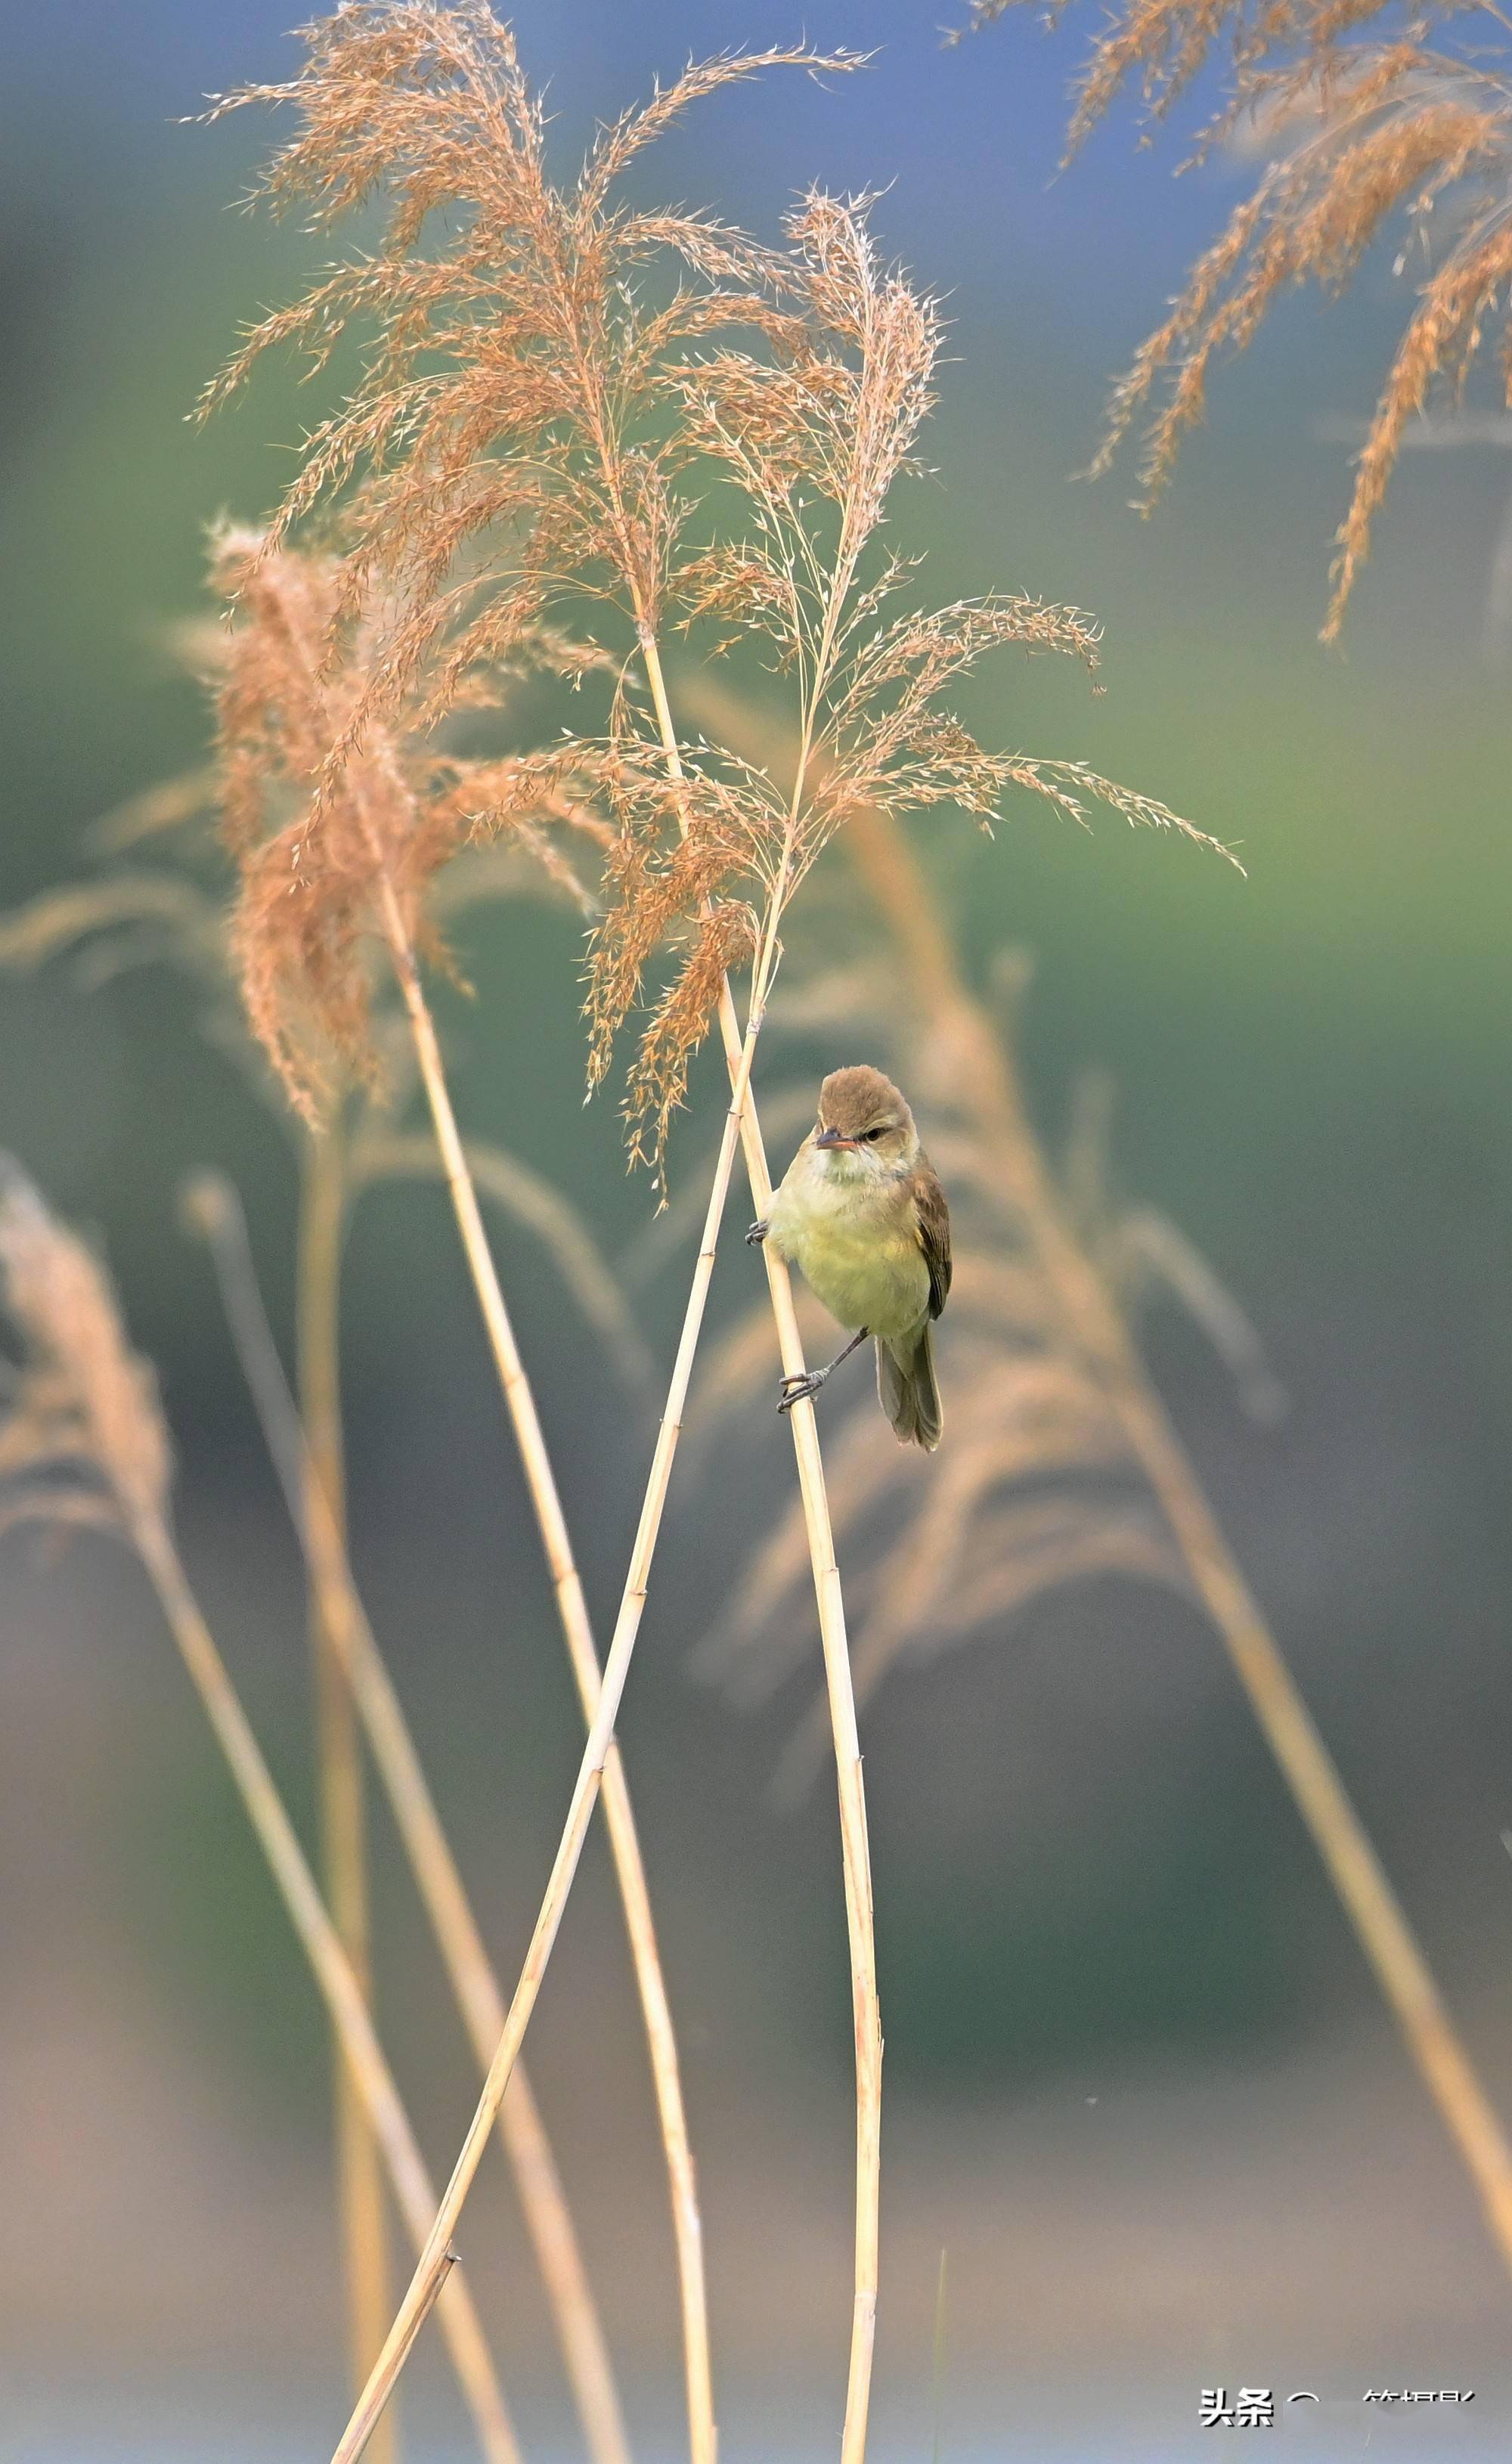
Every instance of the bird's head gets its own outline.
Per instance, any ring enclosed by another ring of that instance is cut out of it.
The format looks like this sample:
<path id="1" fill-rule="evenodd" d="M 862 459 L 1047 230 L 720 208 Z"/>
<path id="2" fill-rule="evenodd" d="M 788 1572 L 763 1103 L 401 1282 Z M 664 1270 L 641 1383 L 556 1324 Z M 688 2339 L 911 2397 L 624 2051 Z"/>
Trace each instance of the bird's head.
<path id="1" fill-rule="evenodd" d="M 897 1087 L 878 1069 L 863 1065 L 844 1067 L 824 1078 L 820 1092 L 814 1148 L 823 1157 L 830 1176 L 843 1178 L 883 1177 L 911 1171 L 918 1155 L 919 1140 L 910 1109 Z"/>

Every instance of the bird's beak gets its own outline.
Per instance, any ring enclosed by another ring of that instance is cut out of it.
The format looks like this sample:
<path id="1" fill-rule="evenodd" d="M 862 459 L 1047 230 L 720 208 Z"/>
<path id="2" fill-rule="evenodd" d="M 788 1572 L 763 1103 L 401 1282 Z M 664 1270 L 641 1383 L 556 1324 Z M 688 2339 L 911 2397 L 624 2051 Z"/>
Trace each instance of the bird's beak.
<path id="1" fill-rule="evenodd" d="M 816 1149 L 856 1149 L 858 1141 L 832 1128 L 820 1133 L 815 1141 Z"/>

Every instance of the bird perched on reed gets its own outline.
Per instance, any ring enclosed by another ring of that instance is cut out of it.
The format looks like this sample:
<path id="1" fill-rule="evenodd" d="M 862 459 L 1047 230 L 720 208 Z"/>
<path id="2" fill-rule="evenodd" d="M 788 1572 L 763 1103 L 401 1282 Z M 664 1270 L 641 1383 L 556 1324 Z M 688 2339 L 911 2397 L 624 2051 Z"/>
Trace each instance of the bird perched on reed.
<path id="1" fill-rule="evenodd" d="M 898 1088 L 877 1068 L 863 1065 L 837 1069 L 822 1082 L 815 1128 L 803 1141 L 763 1221 L 752 1226 L 749 1242 L 771 1240 L 780 1256 L 799 1266 L 811 1289 L 853 1338 L 827 1366 L 784 1380 L 779 1411 L 819 1391 L 833 1371 L 869 1336 L 876 1344 L 879 1398 L 897 1437 L 931 1451 L 939 1444 L 943 1422 L 930 1331 L 949 1294 L 952 1271 L 949 1210 L 943 1188 L 921 1147 L 912 1112 Z"/>

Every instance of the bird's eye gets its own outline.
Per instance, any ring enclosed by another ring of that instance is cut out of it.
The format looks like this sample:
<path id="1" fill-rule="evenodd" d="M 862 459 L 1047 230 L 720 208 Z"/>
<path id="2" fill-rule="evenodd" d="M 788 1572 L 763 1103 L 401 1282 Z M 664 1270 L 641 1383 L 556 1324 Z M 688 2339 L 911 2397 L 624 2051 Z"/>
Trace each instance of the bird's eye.
<path id="1" fill-rule="evenodd" d="M 874 1126 L 864 1133 L 865 1138 L 868 1141 L 876 1141 L 884 1133 L 882 1126 Z"/>

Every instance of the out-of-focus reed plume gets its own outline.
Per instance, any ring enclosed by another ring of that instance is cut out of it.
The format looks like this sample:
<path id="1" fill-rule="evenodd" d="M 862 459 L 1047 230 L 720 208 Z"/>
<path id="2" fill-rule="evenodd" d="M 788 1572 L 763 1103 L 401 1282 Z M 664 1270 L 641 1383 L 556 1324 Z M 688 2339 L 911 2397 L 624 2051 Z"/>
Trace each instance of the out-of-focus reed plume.
<path id="1" fill-rule="evenodd" d="M 1077 83 L 1069 143 L 1073 151 L 1129 87 L 1139 91 L 1150 119 L 1163 121 L 1216 64 L 1225 99 L 1198 136 L 1196 162 L 1221 144 L 1261 160 L 1260 174 L 1115 387 L 1094 472 L 1106 471 L 1129 429 L 1150 409 L 1139 467 L 1145 511 L 1164 488 L 1184 433 L 1202 419 L 1214 362 L 1246 348 L 1280 297 L 1307 281 L 1335 296 L 1347 287 L 1372 247 L 1393 240 L 1396 275 L 1417 274 L 1416 290 L 1357 461 L 1352 496 L 1339 534 L 1323 639 L 1336 640 L 1404 441 L 1435 394 L 1455 400 L 1494 347 L 1498 394 L 1512 402 L 1512 324 L 1506 308 L 1512 273 L 1512 61 L 1507 20 L 1492 0 L 1433 1 L 1406 17 L 1387 0 L 1288 0 L 1258 13 L 1236 0 L 1117 0 Z M 1021 0 L 975 0 L 971 22 L 980 28 Z"/>
<path id="2" fill-rule="evenodd" d="M 1053 1315 L 1057 1347 L 1098 1389 L 1156 1504 L 1192 1589 L 1210 1617 L 1429 2094 L 1460 2155 L 1503 2263 L 1512 2271 L 1512 2148 L 1371 1843 L 1140 1358 L 1115 1270 L 1129 1255 L 1128 1227 L 1110 1242 L 1085 1239 L 1076 1203 L 1097 1174 L 1073 1177 L 1068 1206 L 1035 1135 L 1010 1045 L 966 981 L 916 855 L 888 815 L 877 812 L 857 821 L 846 848 L 888 929 L 912 1007 L 934 1040 L 940 1086 L 968 1089 L 988 1161 Z M 1175 1276 L 1235 1362 L 1250 1402 L 1270 1413 L 1279 1399 L 1244 1324 L 1180 1258 Z M 1168 1238 L 1134 1242 L 1144 1266 L 1173 1254 Z"/>
<path id="3" fill-rule="evenodd" d="M 0 1156 L 0 1299 L 19 1353 L 8 1372 L 5 1419 L 0 1423 L 0 1527 L 26 1521 L 113 1529 L 135 1550 L 154 1588 L 308 1959 L 410 2234 L 423 2243 L 436 2196 L 371 2020 L 361 1981 L 332 1921 L 180 1560 L 170 1520 L 171 1453 L 152 1371 L 130 1350 L 107 1273 L 84 1242 L 55 1220 L 33 1183 L 10 1157 Z M 445 2282 L 438 2314 L 488 2464 L 520 2464 L 514 2431 L 471 2295 L 461 2277 Z"/>
<path id="4" fill-rule="evenodd" d="M 0 1264 L 5 1309 L 21 1345 L 21 1361 L 8 1374 L 8 1406 L 0 1446 L 0 1474 L 8 1484 L 7 1511 L 11 1519 L 32 1514 L 117 1524 L 130 1540 L 166 1525 L 172 1471 L 171 1455 L 152 1371 L 127 1348 L 114 1296 L 99 1263 L 79 1239 L 55 1222 L 33 1183 L 11 1158 L 0 1155 Z"/>
<path id="5" fill-rule="evenodd" d="M 1018 1075 L 1012 1031 L 968 984 L 920 859 L 891 814 L 876 808 L 854 815 L 844 847 L 850 865 L 822 875 L 822 956 L 774 1013 L 800 1034 L 852 1037 L 856 1018 L 869 1018 L 879 1049 L 899 1052 L 931 1152 L 967 1230 L 940 1338 L 953 1404 L 958 1377 L 970 1434 L 967 1463 L 907 1461 L 919 1511 L 908 1517 L 898 1496 L 899 1459 L 868 1404 L 841 1435 L 836 1510 L 855 1523 L 876 1503 L 898 1531 L 857 1644 L 858 1678 L 872 1683 L 902 1650 L 933 1648 L 1052 1584 L 1107 1567 L 1188 1586 L 1211 1617 L 1421 2077 L 1462 2157 L 1501 2255 L 1512 2267 L 1512 2151 L 1372 1847 L 1144 1369 L 1130 1321 L 1140 1299 L 1162 1287 L 1183 1302 L 1234 1375 L 1241 1405 L 1260 1420 L 1275 1419 L 1286 1404 L 1252 1326 L 1203 1258 L 1154 1210 L 1117 1203 L 1108 1158 L 1108 1084 L 1083 1082 L 1059 1176 L 1037 1138 Z M 795 1535 L 785 1521 L 751 1565 L 733 1626 L 712 1641 L 711 1660 L 740 1687 L 779 1683 L 788 1663 L 766 1637 L 774 1609 L 792 1609 Z M 695 707 L 756 761 L 789 763 L 792 745 L 770 710 L 706 679 L 690 689 Z M 749 1319 L 714 1357 L 696 1407 L 715 1419 L 731 1410 L 735 1378 L 758 1374 L 765 1344 Z M 887 932 L 884 956 L 858 931 L 856 887 L 864 888 Z M 812 1766 L 812 1728 L 796 1738 L 784 1775 L 800 1780 Z M 1000 988 L 1012 1012 L 1022 991 L 1023 967 L 1010 961 Z M 788 1105 L 795 1130 L 811 1118 L 812 1087 Z M 978 1326 L 955 1315 L 979 1275 Z M 651 1241 L 639 1265 L 653 1271 L 660 1243 Z M 938 1587 L 947 1564 L 955 1599 Z"/>

